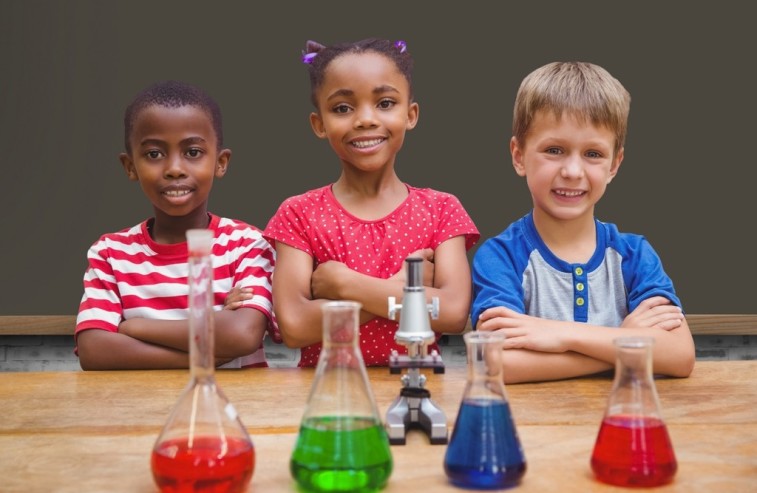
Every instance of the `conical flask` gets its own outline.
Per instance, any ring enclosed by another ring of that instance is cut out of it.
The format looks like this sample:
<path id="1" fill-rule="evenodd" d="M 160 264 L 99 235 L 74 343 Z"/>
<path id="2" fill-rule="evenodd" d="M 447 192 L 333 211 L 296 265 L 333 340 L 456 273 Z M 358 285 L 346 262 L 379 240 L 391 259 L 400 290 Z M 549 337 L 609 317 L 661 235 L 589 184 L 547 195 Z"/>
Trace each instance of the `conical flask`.
<path id="1" fill-rule="evenodd" d="M 614 379 L 606 410 L 596 440 L 591 460 L 591 466 L 597 479 L 613 485 L 650 487 L 665 484 L 672 480 L 677 470 L 677 462 L 667 428 L 661 416 L 658 397 L 652 374 L 652 355 L 653 339 L 640 337 L 616 338 L 616 365 Z"/>
<path id="2" fill-rule="evenodd" d="M 393 463 L 387 434 L 381 422 L 358 345 L 358 334 L 360 302 L 334 301 L 323 304 L 323 333 L 322 350 L 290 463 L 291 474 L 302 490 L 310 492 L 368 492 L 380 490 L 386 483 L 392 471 Z"/>
<path id="3" fill-rule="evenodd" d="M 253 444 L 234 408 L 218 386 L 214 376 L 214 341 L 212 307 L 211 303 L 213 272 L 210 255 L 213 233 L 209 230 L 188 230 L 187 235 L 189 254 L 189 299 L 190 381 L 181 394 L 153 448 L 151 462 L 153 477 L 162 493 L 196 492 L 231 493 L 245 491 L 253 475 L 255 461 Z"/>
<path id="4" fill-rule="evenodd" d="M 450 441 L 444 458 L 444 469 L 450 481 L 455 485 L 466 488 L 489 489 L 506 488 L 518 484 L 526 471 L 526 462 L 508 401 L 502 376 L 502 361 L 505 336 L 499 333 L 473 331 L 464 335 L 467 353 L 468 376 L 464 393 Z"/>

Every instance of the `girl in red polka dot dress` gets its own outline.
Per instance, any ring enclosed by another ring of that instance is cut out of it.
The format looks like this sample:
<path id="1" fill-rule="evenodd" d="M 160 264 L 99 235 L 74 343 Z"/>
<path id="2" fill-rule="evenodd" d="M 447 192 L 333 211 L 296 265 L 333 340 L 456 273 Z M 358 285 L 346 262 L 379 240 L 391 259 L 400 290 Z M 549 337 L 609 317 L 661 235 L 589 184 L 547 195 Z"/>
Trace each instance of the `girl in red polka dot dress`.
<path id="1" fill-rule="evenodd" d="M 321 305 L 328 300 L 353 300 L 362 303 L 360 345 L 366 366 L 387 365 L 392 348 L 403 354 L 406 348 L 393 342 L 398 323 L 387 318 L 389 296 L 402 300 L 405 283 L 404 259 L 412 255 L 424 258 L 423 270 L 427 296 L 440 298 L 439 318 L 430 322 L 436 333 L 462 333 L 468 319 L 471 297 L 471 276 L 466 253 L 479 239 L 479 231 L 455 195 L 426 188 L 416 188 L 401 181 L 395 171 L 395 161 L 407 131 L 416 126 L 420 108 L 413 98 L 411 82 L 412 59 L 404 42 L 370 39 L 325 47 L 309 40 L 303 59 L 309 68 L 313 103 L 316 109 L 309 117 L 313 132 L 328 141 L 341 163 L 341 174 L 336 182 L 286 199 L 266 226 L 264 236 L 276 247 L 277 259 L 273 279 L 273 307 L 286 346 L 302 349 L 299 366 L 316 366 L 320 352 L 322 333 Z"/>

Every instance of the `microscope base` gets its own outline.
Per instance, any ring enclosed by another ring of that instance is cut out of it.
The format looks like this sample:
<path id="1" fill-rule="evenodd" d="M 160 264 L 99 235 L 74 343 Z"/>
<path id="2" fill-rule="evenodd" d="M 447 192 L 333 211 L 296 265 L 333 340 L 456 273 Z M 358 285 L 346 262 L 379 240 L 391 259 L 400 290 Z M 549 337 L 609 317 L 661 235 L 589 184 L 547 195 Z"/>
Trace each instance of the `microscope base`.
<path id="1" fill-rule="evenodd" d="M 430 393 L 425 389 L 418 389 L 406 388 L 402 390 L 402 395 L 396 399 L 387 411 L 386 428 L 391 445 L 404 445 L 406 441 L 406 431 L 411 428 L 421 428 L 429 437 L 431 444 L 448 444 L 448 434 L 446 418 L 443 412 L 430 398 Z"/>

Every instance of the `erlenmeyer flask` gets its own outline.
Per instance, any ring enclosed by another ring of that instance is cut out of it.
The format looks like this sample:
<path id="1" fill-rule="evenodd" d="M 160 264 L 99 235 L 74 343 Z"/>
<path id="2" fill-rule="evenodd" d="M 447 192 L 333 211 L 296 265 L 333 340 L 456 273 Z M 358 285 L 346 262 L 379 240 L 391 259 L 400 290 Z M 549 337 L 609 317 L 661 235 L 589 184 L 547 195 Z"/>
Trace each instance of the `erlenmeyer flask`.
<path id="1" fill-rule="evenodd" d="M 303 490 L 313 492 L 365 492 L 376 491 L 383 487 L 391 474 L 393 463 L 387 434 L 381 422 L 358 345 L 358 322 L 361 305 L 357 302 L 336 301 L 323 304 L 323 334 L 322 349 L 290 464 L 291 474 Z"/>
<path id="2" fill-rule="evenodd" d="M 502 376 L 502 348 L 505 338 L 502 333 L 473 331 L 464 335 L 467 353 L 468 375 L 465 390 L 444 460 L 445 471 L 450 481 L 455 485 L 468 488 L 491 489 L 510 487 L 518 483 L 526 472 L 526 462 L 510 409 Z"/>
<path id="3" fill-rule="evenodd" d="M 244 491 L 252 478 L 255 461 L 253 444 L 233 407 L 216 383 L 214 376 L 214 341 L 212 307 L 211 303 L 213 272 L 210 255 L 213 237 L 212 230 L 188 230 L 187 235 L 189 254 L 189 297 L 190 381 L 181 394 L 153 448 L 151 466 L 155 482 L 162 493 L 197 492 L 229 493 Z"/>
<path id="4" fill-rule="evenodd" d="M 677 462 L 667 428 L 661 416 L 658 397 L 652 374 L 652 347 L 654 342 L 653 338 L 629 337 L 615 339 L 617 355 L 614 380 L 603 420 L 595 444 L 591 460 L 591 466 L 597 479 L 606 483 L 623 486 L 656 486 L 670 482 L 677 471 Z"/>

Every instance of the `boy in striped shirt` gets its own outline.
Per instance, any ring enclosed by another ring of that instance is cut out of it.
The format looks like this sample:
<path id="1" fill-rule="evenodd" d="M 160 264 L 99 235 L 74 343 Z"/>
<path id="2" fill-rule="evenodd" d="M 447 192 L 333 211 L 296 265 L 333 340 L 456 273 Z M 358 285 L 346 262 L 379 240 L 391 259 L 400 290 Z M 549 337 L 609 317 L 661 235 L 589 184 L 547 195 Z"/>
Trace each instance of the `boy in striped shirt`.
<path id="1" fill-rule="evenodd" d="M 223 148 L 222 120 L 219 105 L 200 88 L 182 82 L 166 81 L 148 87 L 127 107 L 124 120 L 126 152 L 119 157 L 129 179 L 138 182 L 154 209 L 154 216 L 133 227 L 102 236 L 90 249 L 75 333 L 77 353 L 82 369 L 89 370 L 184 368 L 189 367 L 188 314 L 188 255 L 185 234 L 188 229 L 205 228 L 214 230 L 214 244 L 212 248 L 216 363 L 225 367 L 266 366 L 262 341 L 267 329 L 278 338 L 271 302 L 271 278 L 275 260 L 275 251 L 257 228 L 241 221 L 219 217 L 207 211 L 208 201 L 214 178 L 224 177 L 228 167 L 232 151 Z"/>

